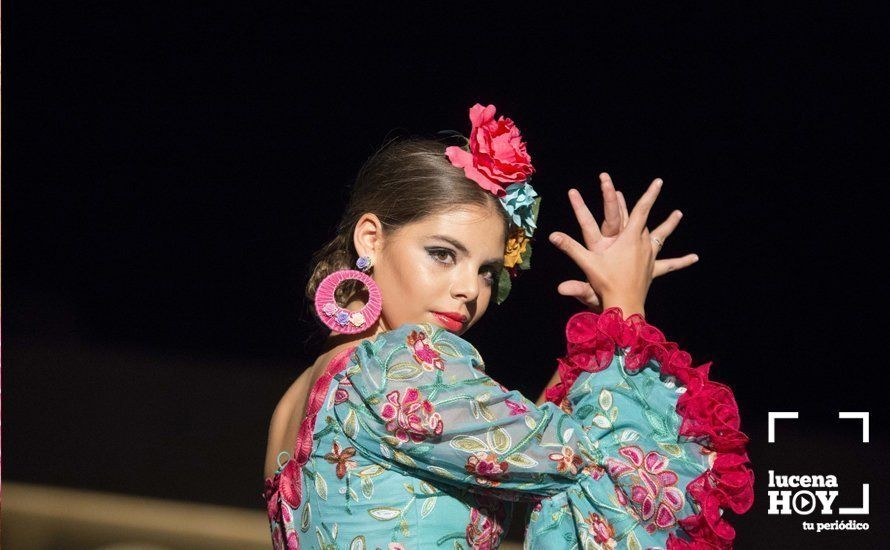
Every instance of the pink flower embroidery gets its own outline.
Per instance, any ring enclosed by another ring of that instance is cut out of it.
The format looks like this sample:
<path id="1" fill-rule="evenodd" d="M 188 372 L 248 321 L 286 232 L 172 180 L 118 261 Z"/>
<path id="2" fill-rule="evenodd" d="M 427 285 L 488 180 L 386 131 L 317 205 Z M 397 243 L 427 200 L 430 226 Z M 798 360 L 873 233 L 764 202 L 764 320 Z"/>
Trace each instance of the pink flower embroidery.
<path id="1" fill-rule="evenodd" d="M 522 402 L 517 403 L 512 401 L 508 399 L 505 399 L 505 403 L 511 411 L 509 416 L 513 416 L 528 413 L 528 407 Z"/>
<path id="2" fill-rule="evenodd" d="M 595 542 L 603 547 L 610 550 L 616 548 L 617 542 L 614 538 L 614 528 L 602 517 L 597 514 L 591 513 L 583 520 L 589 532 L 593 537 Z"/>
<path id="3" fill-rule="evenodd" d="M 669 459 L 654 451 L 645 454 L 639 446 L 632 445 L 621 448 L 618 453 L 628 461 L 610 457 L 606 459 L 606 465 L 610 476 L 617 481 L 627 475 L 630 479 L 631 488 L 630 499 L 639 506 L 643 521 L 653 520 L 646 527 L 647 532 L 653 533 L 656 529 L 666 529 L 672 527 L 677 521 L 675 512 L 682 509 L 685 499 L 682 491 L 676 487 L 679 479 L 676 473 L 668 469 Z"/>
<path id="4" fill-rule="evenodd" d="M 426 334 L 421 331 L 412 331 L 407 338 L 408 347 L 412 350 L 415 361 L 428 371 L 432 371 L 433 369 L 444 370 L 445 366 L 444 361 L 436 350 L 426 342 Z"/>
<path id="5" fill-rule="evenodd" d="M 590 475 L 595 480 L 602 478 L 605 473 L 605 469 L 597 464 L 595 463 L 591 463 L 587 465 L 581 470 Z"/>
<path id="6" fill-rule="evenodd" d="M 381 409 L 381 418 L 386 421 L 386 429 L 391 432 L 402 442 L 407 442 L 409 439 L 414 442 L 420 442 L 428 437 L 441 435 L 443 428 L 443 423 L 440 415 L 434 411 L 434 407 L 428 400 L 421 400 L 421 394 L 417 388 L 406 388 L 403 398 L 397 389 L 386 395 L 387 401 Z"/>
<path id="7" fill-rule="evenodd" d="M 347 390 L 343 388 L 338 387 L 335 392 L 334 400 L 334 404 L 337 405 L 345 402 L 349 399 L 349 395 Z"/>
<path id="8" fill-rule="evenodd" d="M 481 451 L 469 456 L 465 469 L 467 472 L 476 476 L 476 480 L 479 484 L 493 487 L 500 485 L 499 479 L 505 479 L 507 476 L 508 463 L 503 461 L 498 463 L 497 454 Z"/>
<path id="9" fill-rule="evenodd" d="M 470 521 L 466 529 L 466 540 L 470 548 L 480 550 L 493 550 L 498 548 L 503 529 L 502 525 L 506 517 L 506 512 L 502 503 L 498 499 L 485 496 L 477 496 L 477 507 L 471 508 Z"/>
<path id="10" fill-rule="evenodd" d="M 583 462 L 580 456 L 574 453 L 572 449 L 568 447 L 563 447 L 561 453 L 553 453 L 549 455 L 550 460 L 557 461 L 557 471 L 561 473 L 568 472 L 571 474 L 577 474 Z"/>

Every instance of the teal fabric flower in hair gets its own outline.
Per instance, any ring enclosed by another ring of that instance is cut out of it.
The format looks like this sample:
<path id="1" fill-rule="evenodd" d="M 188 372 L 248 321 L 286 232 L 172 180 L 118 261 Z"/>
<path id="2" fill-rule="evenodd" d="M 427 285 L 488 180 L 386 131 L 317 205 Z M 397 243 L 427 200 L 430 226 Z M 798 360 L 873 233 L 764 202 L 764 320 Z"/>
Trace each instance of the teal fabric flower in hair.
<path id="1" fill-rule="evenodd" d="M 538 195 L 531 185 L 527 181 L 509 185 L 506 189 L 506 195 L 499 199 L 504 207 L 507 211 L 515 225 L 523 228 L 527 236 L 531 237 L 536 227 L 536 221 L 540 199 Z"/>

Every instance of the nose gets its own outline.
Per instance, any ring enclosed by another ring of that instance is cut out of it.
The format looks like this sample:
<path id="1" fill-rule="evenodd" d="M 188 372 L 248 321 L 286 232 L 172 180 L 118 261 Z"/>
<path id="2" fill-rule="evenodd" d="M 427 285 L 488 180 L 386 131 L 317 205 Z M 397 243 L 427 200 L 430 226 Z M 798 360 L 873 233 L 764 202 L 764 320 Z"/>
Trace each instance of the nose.
<path id="1" fill-rule="evenodd" d="M 456 274 L 451 286 L 451 294 L 453 298 L 461 300 L 466 303 L 474 301 L 478 297 L 480 289 L 477 271 L 475 266 L 466 265 L 464 269 L 458 270 L 454 270 Z"/>

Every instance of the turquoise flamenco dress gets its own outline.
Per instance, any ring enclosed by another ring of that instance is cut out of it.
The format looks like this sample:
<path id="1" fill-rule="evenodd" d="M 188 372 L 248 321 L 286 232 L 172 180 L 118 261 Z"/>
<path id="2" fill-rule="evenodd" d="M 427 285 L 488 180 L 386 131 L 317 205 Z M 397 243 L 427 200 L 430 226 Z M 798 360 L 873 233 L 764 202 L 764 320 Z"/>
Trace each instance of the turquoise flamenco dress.
<path id="1" fill-rule="evenodd" d="M 509 525 L 513 501 L 534 501 L 566 491 L 599 467 L 594 445 L 576 419 L 550 402 L 539 408 L 517 392 L 508 390 L 484 374 L 484 363 L 476 348 L 456 335 L 432 324 L 406 324 L 344 351 L 331 362 L 312 390 L 293 453 L 265 483 L 263 496 L 269 515 L 273 547 L 333 549 L 497 548 Z"/>
<path id="2" fill-rule="evenodd" d="M 648 532 L 648 512 L 639 512 L 633 474 L 623 474 L 616 460 L 632 465 L 638 456 L 657 478 L 659 491 L 649 507 L 668 503 L 688 533 L 673 538 L 683 544 L 713 523 L 711 515 L 681 516 L 680 511 L 696 511 L 690 497 L 678 495 L 680 476 L 697 475 L 696 493 L 718 501 L 712 483 L 725 492 L 728 476 L 701 477 L 706 473 L 721 471 L 723 453 L 712 464 L 708 447 L 677 439 L 687 420 L 677 424 L 661 420 L 658 433 L 642 428 L 638 418 L 649 418 L 647 424 L 669 416 L 670 398 L 683 383 L 691 390 L 693 379 L 706 385 L 706 368 L 682 370 L 681 354 L 667 345 L 640 348 L 638 336 L 627 336 L 634 345 L 613 344 L 606 366 L 621 363 L 621 372 L 638 376 L 656 367 L 649 354 L 668 359 L 677 382 L 652 382 L 640 388 L 644 393 L 631 399 L 617 378 L 606 394 L 599 385 L 585 382 L 596 368 L 578 353 L 578 315 L 567 326 L 570 354 L 559 363 L 564 382 L 550 394 L 560 404 L 548 402 L 539 407 L 487 377 L 479 351 L 457 335 L 430 324 L 407 324 L 348 349 L 333 360 L 313 388 L 293 453 L 265 483 L 263 497 L 268 510 L 273 547 L 330 549 L 497 548 L 509 524 L 514 500 L 538 503 L 529 525 L 527 545 L 534 548 L 544 544 L 610 548 L 611 541 L 630 541 L 632 532 L 641 546 L 668 534 L 666 529 Z M 627 328 L 619 313 L 603 316 L 635 335 L 648 325 L 636 323 Z M 607 349 L 597 336 L 595 358 L 604 361 Z M 672 457 L 671 463 L 654 462 L 649 456 L 654 452 Z M 580 530 L 609 535 L 603 544 Z M 640 449 L 641 455 L 621 442 L 621 436 Z M 646 337 L 660 335 L 657 329 L 645 330 Z M 674 484 L 668 468 L 679 477 Z"/>
<path id="3" fill-rule="evenodd" d="M 526 531 L 525 548 L 640 549 L 731 549 L 735 533 L 723 512 L 745 513 L 753 503 L 753 473 L 747 466 L 746 437 L 739 429 L 739 411 L 731 389 L 708 379 L 711 362 L 693 368 L 691 356 L 636 314 L 625 320 L 619 308 L 610 308 L 600 315 L 588 312 L 576 314 L 567 325 L 567 356 L 558 360 L 561 383 L 548 390 L 546 397 L 579 420 L 600 454 L 602 470 L 563 493 L 545 499 L 532 509 Z"/>

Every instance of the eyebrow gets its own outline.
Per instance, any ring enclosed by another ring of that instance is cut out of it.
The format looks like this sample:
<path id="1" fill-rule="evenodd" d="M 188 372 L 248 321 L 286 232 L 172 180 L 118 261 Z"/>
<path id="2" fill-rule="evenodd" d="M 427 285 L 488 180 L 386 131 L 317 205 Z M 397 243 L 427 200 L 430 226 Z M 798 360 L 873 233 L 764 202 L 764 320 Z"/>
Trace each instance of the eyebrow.
<path id="1" fill-rule="evenodd" d="M 442 240 L 450 244 L 463 253 L 469 255 L 468 249 L 459 241 L 450 237 L 442 235 L 433 235 L 429 238 Z M 503 257 L 499 258 L 490 259 L 483 263 L 487 265 L 499 265 L 503 263 Z"/>

